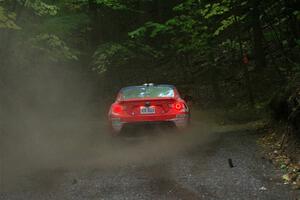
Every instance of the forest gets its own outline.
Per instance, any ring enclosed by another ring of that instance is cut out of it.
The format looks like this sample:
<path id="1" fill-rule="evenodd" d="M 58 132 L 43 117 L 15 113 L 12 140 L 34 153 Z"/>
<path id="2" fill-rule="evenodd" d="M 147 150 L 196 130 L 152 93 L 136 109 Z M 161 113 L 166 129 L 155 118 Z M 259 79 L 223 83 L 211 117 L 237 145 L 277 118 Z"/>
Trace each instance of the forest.
<path id="1" fill-rule="evenodd" d="M 99 86 L 105 94 L 112 94 L 122 86 L 150 82 L 162 82 L 173 83 L 183 90 L 193 93 L 194 99 L 205 106 L 229 106 L 244 105 L 261 107 L 270 101 L 271 97 L 281 89 L 294 86 L 299 78 L 300 19 L 299 2 L 295 0 L 268 0 L 264 1 L 254 0 L 218 0 L 214 1 L 192 0 L 161 1 L 157 0 L 62 0 L 58 1 L 24 0 L 2 0 L 0 4 L 0 29 L 1 85 L 7 93 L 17 88 L 10 88 L 14 81 L 11 77 L 18 77 L 25 80 L 45 63 L 61 67 L 68 66 L 78 66 L 84 72 L 90 72 L 96 74 Z M 40 59 L 35 59 L 37 54 Z"/>

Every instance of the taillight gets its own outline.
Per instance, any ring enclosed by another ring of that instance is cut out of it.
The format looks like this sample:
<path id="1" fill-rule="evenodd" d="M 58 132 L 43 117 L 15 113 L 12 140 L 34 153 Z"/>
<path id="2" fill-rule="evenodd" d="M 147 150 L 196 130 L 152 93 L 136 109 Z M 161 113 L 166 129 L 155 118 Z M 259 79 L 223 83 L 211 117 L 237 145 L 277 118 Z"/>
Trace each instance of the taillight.
<path id="1" fill-rule="evenodd" d="M 186 107 L 184 103 L 182 102 L 175 102 L 177 103 L 169 104 L 169 107 L 175 109 L 175 110 L 179 110 L 179 111 L 183 109 L 186 109 Z"/>
<path id="2" fill-rule="evenodd" d="M 180 110 L 184 107 L 183 106 L 181 102 L 177 102 L 177 104 L 176 102 L 174 106 L 176 110 Z"/>
<path id="3" fill-rule="evenodd" d="M 115 104 L 114 106 L 113 104 L 112 111 L 113 113 L 117 113 L 117 114 L 122 112 L 123 108 L 121 105 L 117 104 Z"/>

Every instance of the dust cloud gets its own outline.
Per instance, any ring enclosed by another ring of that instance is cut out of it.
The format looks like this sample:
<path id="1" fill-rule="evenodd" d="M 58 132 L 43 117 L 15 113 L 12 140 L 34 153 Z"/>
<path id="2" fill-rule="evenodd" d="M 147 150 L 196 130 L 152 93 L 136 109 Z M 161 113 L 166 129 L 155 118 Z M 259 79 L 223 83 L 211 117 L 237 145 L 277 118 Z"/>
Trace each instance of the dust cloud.
<path id="1" fill-rule="evenodd" d="M 1 158 L 1 190 L 13 190 L 19 187 L 21 180 L 29 176 L 46 176 L 45 173 L 40 174 L 41 171 L 68 171 L 86 169 L 108 169 L 114 167 L 130 165 L 150 165 L 163 159 L 175 156 L 210 140 L 209 134 L 211 127 L 205 124 L 195 125 L 185 132 L 178 132 L 170 130 L 140 130 L 144 133 L 142 137 L 123 137 L 111 138 L 106 123 L 106 112 L 109 104 L 103 101 L 98 90 L 99 86 L 94 81 L 90 81 L 92 77 L 88 74 L 84 74 L 80 67 L 56 66 L 45 66 L 40 69 L 31 73 L 29 77 L 12 80 L 14 94 L 9 96 L 4 113 L 1 128 L 0 146 Z"/>

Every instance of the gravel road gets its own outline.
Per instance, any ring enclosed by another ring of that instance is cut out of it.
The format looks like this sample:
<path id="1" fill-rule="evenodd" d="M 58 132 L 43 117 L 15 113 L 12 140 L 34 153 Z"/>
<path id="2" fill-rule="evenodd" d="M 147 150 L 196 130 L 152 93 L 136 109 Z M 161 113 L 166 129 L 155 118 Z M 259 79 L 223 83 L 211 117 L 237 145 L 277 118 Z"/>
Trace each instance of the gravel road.
<path id="1" fill-rule="evenodd" d="M 92 200 L 105 199 L 109 200 L 126 199 L 130 200 L 139 199 L 168 199 L 172 200 L 181 199 L 191 200 L 196 199 L 268 199 L 272 200 L 281 199 L 296 199 L 300 192 L 292 191 L 289 186 L 283 184 L 281 180 L 282 173 L 274 168 L 262 155 L 256 141 L 259 136 L 254 130 L 218 131 L 206 125 L 197 125 L 187 133 L 162 133 L 156 130 L 149 130 L 141 137 L 124 137 L 111 139 L 101 132 L 101 126 L 95 122 L 78 132 L 85 134 L 76 134 L 68 139 L 62 133 L 51 135 L 47 139 L 35 136 L 36 144 L 29 144 L 35 148 L 26 151 L 34 156 L 24 159 L 22 155 L 22 162 L 15 161 L 18 157 L 10 156 L 2 159 L 0 200 L 17 200 L 21 199 L 38 200 L 56 199 L 61 200 Z M 75 132 L 79 130 L 71 124 L 65 125 L 62 132 Z M 55 141 L 60 141 L 50 149 Z M 67 148 L 59 148 L 67 145 L 71 146 Z M 7 163 L 15 163 L 13 167 Z M 54 130 L 48 127 L 48 131 Z M 20 152 L 25 151 L 21 148 Z"/>

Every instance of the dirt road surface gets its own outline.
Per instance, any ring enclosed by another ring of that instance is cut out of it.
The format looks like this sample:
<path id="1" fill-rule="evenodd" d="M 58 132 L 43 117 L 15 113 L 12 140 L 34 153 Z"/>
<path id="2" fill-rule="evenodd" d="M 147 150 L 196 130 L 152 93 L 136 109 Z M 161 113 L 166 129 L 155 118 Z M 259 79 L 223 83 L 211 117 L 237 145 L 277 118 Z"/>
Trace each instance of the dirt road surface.
<path id="1" fill-rule="evenodd" d="M 40 129 L 36 126 L 34 130 L 26 130 L 26 123 L 19 130 L 31 132 L 17 142 L 9 137 L 4 145 L 6 152 L 2 154 L 1 165 L 1 177 L 0 200 L 7 200 L 50 200 L 54 199 L 63 200 L 102 200 L 126 199 L 130 200 L 139 199 L 185 199 L 189 200 L 198 199 L 252 199 L 283 199 L 296 199 L 299 193 L 291 190 L 290 186 L 284 185 L 281 179 L 282 173 L 274 168 L 271 163 L 264 159 L 260 149 L 255 142 L 260 135 L 256 131 L 241 127 L 237 129 L 225 129 L 211 125 L 200 123 L 194 123 L 193 127 L 184 133 L 156 130 L 143 130 L 143 136 L 112 138 L 108 136 L 103 125 L 96 120 L 84 123 L 64 122 L 41 124 Z"/>

